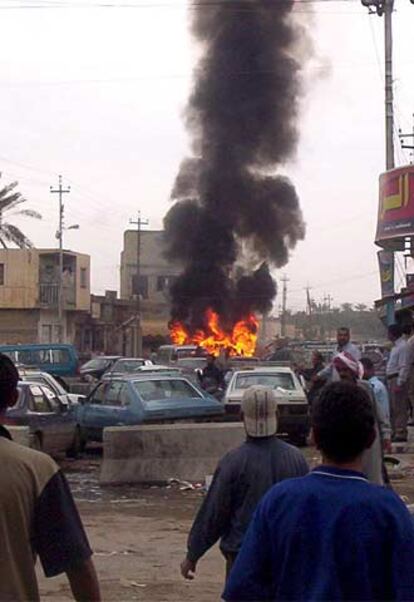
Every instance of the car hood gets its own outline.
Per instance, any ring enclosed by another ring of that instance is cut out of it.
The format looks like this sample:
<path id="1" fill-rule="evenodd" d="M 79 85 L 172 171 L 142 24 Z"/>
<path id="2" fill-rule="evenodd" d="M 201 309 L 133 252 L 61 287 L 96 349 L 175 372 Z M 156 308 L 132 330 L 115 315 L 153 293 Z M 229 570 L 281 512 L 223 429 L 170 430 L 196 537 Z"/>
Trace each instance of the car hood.
<path id="1" fill-rule="evenodd" d="M 308 401 L 304 392 L 299 390 L 288 390 L 278 387 L 274 392 L 279 403 L 283 402 L 302 403 Z M 225 400 L 229 402 L 241 402 L 243 396 L 245 392 L 245 389 L 241 390 L 236 389 L 229 392 L 225 395 Z"/>

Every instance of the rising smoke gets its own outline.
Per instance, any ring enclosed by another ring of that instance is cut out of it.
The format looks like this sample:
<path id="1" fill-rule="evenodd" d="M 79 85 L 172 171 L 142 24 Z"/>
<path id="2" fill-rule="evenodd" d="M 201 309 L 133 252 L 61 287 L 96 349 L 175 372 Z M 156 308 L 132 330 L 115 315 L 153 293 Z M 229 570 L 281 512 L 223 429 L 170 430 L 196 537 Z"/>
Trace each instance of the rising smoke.
<path id="1" fill-rule="evenodd" d="M 231 325 L 241 317 L 252 311 L 270 311 L 277 287 L 270 274 L 269 266 L 281 267 L 288 262 L 289 252 L 306 233 L 296 189 L 286 177 L 274 174 L 276 170 L 294 156 L 298 140 L 298 116 L 301 93 L 301 62 L 298 57 L 298 49 L 303 47 L 304 31 L 293 11 L 294 0 L 221 0 L 216 2 L 202 1 L 192 7 L 192 31 L 202 46 L 203 54 L 195 73 L 195 82 L 186 113 L 186 123 L 193 136 L 194 157 L 183 161 L 172 192 L 173 206 L 164 219 L 166 254 L 184 265 L 183 272 L 171 288 L 173 320 L 184 321 L 191 330 L 201 326 L 205 311 L 209 306 L 220 314 L 223 324 Z M 248 260 L 250 269 L 242 268 L 244 258 Z"/>

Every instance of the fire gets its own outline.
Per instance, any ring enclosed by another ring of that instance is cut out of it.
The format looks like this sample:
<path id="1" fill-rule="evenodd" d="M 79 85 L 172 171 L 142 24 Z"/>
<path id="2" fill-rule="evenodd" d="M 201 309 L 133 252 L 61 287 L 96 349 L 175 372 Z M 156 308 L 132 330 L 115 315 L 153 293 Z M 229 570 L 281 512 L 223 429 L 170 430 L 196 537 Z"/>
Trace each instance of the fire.
<path id="1" fill-rule="evenodd" d="M 228 350 L 232 356 L 238 356 L 251 357 L 255 354 L 257 339 L 258 322 L 255 316 L 251 314 L 236 323 L 231 331 L 226 331 L 221 327 L 219 315 L 211 309 L 208 309 L 206 313 L 206 328 L 190 334 L 183 323 L 179 322 L 173 322 L 170 326 L 170 336 L 173 343 L 178 345 L 189 344 L 194 344 L 203 348 L 209 353 L 218 356 L 221 351 Z"/>

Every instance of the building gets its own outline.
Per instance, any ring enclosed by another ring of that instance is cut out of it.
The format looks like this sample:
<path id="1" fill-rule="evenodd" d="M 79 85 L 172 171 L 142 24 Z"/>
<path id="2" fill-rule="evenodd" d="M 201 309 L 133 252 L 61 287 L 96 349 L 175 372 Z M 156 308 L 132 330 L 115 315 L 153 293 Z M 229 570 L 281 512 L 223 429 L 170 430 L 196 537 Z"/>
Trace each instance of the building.
<path id="1" fill-rule="evenodd" d="M 59 252 L 55 249 L 1 249 L 0 254 L 0 343 L 5 344 L 58 342 L 62 340 L 74 344 L 79 335 L 77 331 L 90 310 L 90 256 L 65 250 L 63 254 L 63 312 L 62 321 L 59 320 L 58 302 L 59 298 Z"/>
<path id="2" fill-rule="evenodd" d="M 137 281 L 138 249 L 138 230 L 129 230 L 124 233 L 124 246 L 121 255 L 121 269 L 120 274 L 121 280 L 120 293 L 123 300 L 135 299 L 138 291 L 141 297 L 140 303 L 141 311 L 141 326 L 143 336 L 164 336 L 168 334 L 168 325 L 170 314 L 169 288 L 174 280 L 181 272 L 180 266 L 169 261 L 163 254 L 163 231 L 140 231 L 140 259 L 139 282 Z"/>

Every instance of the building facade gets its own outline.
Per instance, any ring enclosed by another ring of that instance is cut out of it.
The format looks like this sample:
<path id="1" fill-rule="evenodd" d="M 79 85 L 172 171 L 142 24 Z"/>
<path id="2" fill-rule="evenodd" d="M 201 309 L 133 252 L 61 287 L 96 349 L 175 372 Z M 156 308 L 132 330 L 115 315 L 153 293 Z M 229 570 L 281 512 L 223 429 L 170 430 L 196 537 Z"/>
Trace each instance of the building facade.
<path id="1" fill-rule="evenodd" d="M 75 343 L 79 326 L 83 321 L 90 310 L 90 256 L 65 250 L 63 256 L 62 291 L 63 299 L 62 303 L 63 311 L 62 320 L 59 320 L 59 252 L 55 249 L 0 249 L 0 343 L 5 344 L 58 342 L 62 340 L 71 343 Z"/>
<path id="2" fill-rule="evenodd" d="M 136 300 L 138 291 L 140 295 L 141 325 L 143 336 L 166 336 L 168 332 L 168 324 L 170 317 L 170 309 L 169 288 L 181 271 L 180 265 L 171 262 L 164 256 L 163 231 L 141 231 L 139 280 L 137 275 L 138 255 L 138 232 L 134 230 L 129 230 L 124 233 L 124 246 L 121 255 L 120 285 L 121 300 Z"/>

